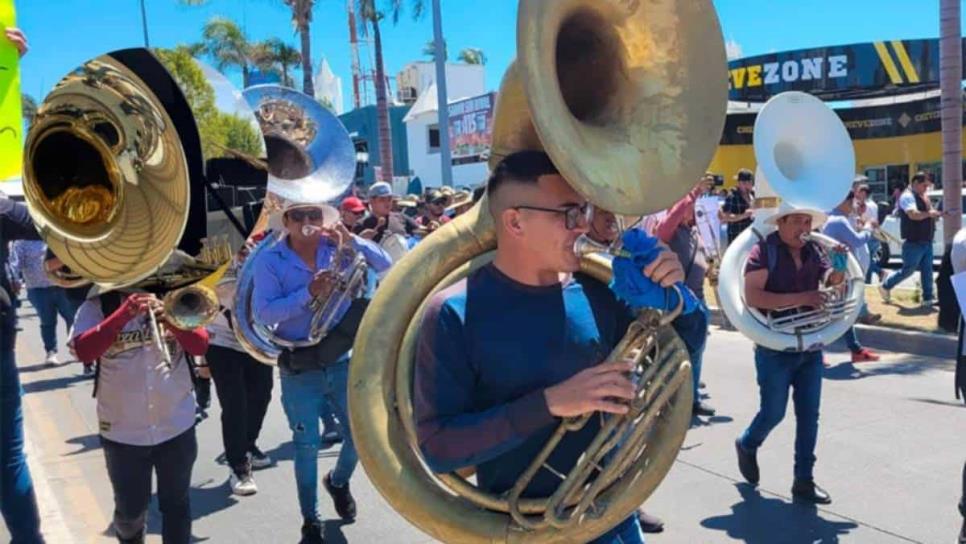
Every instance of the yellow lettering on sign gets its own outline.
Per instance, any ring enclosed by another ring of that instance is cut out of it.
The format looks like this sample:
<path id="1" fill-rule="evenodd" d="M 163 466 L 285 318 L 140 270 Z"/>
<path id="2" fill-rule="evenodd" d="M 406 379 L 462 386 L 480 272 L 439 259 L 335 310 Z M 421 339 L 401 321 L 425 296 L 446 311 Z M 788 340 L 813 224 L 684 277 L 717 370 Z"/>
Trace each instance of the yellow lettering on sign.
<path id="1" fill-rule="evenodd" d="M 0 180 L 18 177 L 21 172 L 23 140 L 22 135 L 23 125 L 21 105 L 19 62 L 19 54 L 15 47 L 6 38 L 0 37 Z M 13 0 L 0 0 L 0 25 L 4 28 L 16 26 L 14 4 Z"/>
<path id="2" fill-rule="evenodd" d="M 740 67 L 730 71 L 733 84 L 735 89 L 739 89 L 744 88 L 745 82 L 746 68 Z"/>
<path id="3" fill-rule="evenodd" d="M 748 72 L 747 83 L 748 87 L 755 87 L 762 86 L 762 81 L 761 77 L 762 67 L 761 65 L 756 65 L 754 66 L 748 66 Z"/>

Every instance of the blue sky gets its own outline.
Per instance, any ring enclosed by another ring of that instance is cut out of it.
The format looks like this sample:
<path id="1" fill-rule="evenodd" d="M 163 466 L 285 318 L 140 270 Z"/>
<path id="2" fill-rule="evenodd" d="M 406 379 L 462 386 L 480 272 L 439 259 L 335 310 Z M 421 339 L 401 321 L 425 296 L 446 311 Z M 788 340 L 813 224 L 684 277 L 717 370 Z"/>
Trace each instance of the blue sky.
<path id="1" fill-rule="evenodd" d="M 938 0 L 715 0 L 726 41 L 743 56 L 800 48 L 888 39 L 938 37 Z M 18 24 L 27 32 L 32 50 L 22 61 L 22 89 L 40 100 L 69 69 L 90 58 L 115 49 L 144 45 L 138 0 L 17 0 Z M 293 33 L 288 12 L 280 0 L 213 0 L 203 7 L 182 6 L 175 0 L 146 0 L 151 45 L 166 47 L 199 39 L 202 24 L 215 14 L 230 17 L 241 24 L 251 40 L 277 36 L 296 46 L 299 38 Z M 479 47 L 487 54 L 486 87 L 495 89 L 506 66 L 514 56 L 516 0 L 442 0 L 443 23 L 451 59 L 464 47 Z M 315 64 L 325 55 L 336 74 L 342 77 L 345 106 L 351 107 L 350 53 L 344 0 L 318 0 L 312 31 L 312 53 Z M 412 60 L 425 60 L 420 51 L 433 34 L 430 15 L 414 22 L 407 12 L 396 26 L 387 21 L 383 28 L 387 68 L 391 76 Z M 240 75 L 228 73 L 229 78 L 240 84 Z"/>

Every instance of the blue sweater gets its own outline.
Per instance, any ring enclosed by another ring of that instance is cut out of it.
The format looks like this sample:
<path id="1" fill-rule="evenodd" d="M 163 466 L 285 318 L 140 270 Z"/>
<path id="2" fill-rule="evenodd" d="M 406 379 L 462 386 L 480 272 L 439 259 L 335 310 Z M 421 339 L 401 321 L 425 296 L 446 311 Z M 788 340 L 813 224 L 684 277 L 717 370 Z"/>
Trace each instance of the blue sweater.
<path id="1" fill-rule="evenodd" d="M 607 286 L 583 275 L 563 285 L 536 287 L 516 283 L 489 264 L 434 297 L 424 317 L 417 348 L 414 395 L 415 413 L 419 443 L 430 468 L 440 473 L 475 465 L 480 489 L 496 493 L 508 491 L 551 434 L 559 421 L 549 413 L 543 391 L 604 360 L 635 317 L 629 308 L 617 300 Z M 567 434 L 548 461 L 557 471 L 568 472 L 600 428 L 596 416 L 580 432 Z M 543 468 L 523 494 L 527 497 L 546 497 L 555 490 L 560 480 Z"/>

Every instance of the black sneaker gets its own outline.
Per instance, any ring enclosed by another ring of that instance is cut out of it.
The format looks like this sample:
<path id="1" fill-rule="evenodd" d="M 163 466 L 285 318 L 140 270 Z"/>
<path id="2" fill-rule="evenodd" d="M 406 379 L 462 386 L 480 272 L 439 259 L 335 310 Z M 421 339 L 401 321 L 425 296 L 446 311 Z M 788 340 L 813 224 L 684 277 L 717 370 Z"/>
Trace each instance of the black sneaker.
<path id="1" fill-rule="evenodd" d="M 793 498 L 817 504 L 828 504 L 832 503 L 830 495 L 811 480 L 802 480 L 796 479 L 793 484 L 792 491 Z"/>
<path id="2" fill-rule="evenodd" d="M 302 538 L 299 544 L 320 544 L 324 543 L 322 525 L 319 520 L 305 520 L 301 530 Z"/>
<path id="3" fill-rule="evenodd" d="M 251 466 L 255 469 L 261 469 L 266 468 L 272 465 L 273 461 L 268 455 L 263 452 L 256 446 L 252 446 L 249 452 Z"/>
<path id="4" fill-rule="evenodd" d="M 693 404 L 692 416 L 702 416 L 709 417 L 714 416 L 716 412 L 714 408 L 702 401 L 698 401 Z"/>
<path id="5" fill-rule="evenodd" d="M 351 494 L 348 482 L 342 487 L 338 487 L 333 484 L 331 480 L 331 471 L 324 478 L 323 483 L 326 490 L 332 497 L 336 511 L 343 520 L 351 521 L 355 519 L 356 515 L 356 504 Z"/>
<path id="6" fill-rule="evenodd" d="M 959 538 L 959 544 L 966 544 L 966 518 L 964 518 L 964 519 L 961 531 Z"/>
<path id="7" fill-rule="evenodd" d="M 755 452 L 750 452 L 741 445 L 740 438 L 735 440 L 735 448 L 737 453 L 739 468 L 740 472 L 747 482 L 753 485 L 758 485 L 760 474 Z"/>

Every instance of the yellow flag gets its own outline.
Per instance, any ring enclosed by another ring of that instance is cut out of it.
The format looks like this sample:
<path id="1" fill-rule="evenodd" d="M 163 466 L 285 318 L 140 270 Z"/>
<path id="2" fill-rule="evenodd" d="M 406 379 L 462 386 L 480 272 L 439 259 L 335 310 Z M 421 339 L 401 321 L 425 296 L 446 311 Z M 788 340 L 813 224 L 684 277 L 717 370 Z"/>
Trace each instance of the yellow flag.
<path id="1" fill-rule="evenodd" d="M 0 36 L 0 180 L 19 177 L 21 173 L 23 144 L 23 124 L 21 104 L 19 61 L 19 55 L 15 46 L 2 36 Z M 0 25 L 4 29 L 16 26 L 14 0 L 0 0 Z"/>

